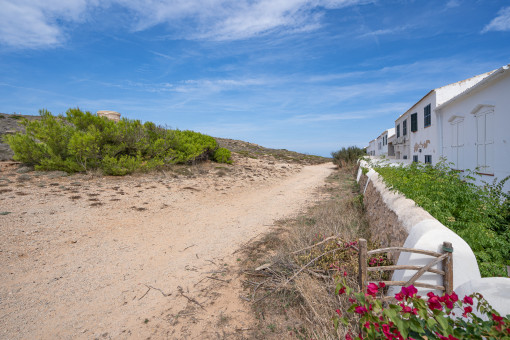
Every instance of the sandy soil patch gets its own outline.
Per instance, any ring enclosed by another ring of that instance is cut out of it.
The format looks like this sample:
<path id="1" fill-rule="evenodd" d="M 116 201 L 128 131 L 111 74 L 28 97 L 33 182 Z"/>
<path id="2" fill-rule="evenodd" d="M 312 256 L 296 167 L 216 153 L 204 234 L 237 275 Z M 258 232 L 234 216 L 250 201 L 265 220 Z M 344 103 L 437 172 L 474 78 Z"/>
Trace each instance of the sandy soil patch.
<path id="1" fill-rule="evenodd" d="M 80 175 L 61 177 L 59 173 L 19 172 L 4 162 L 0 180 L 0 338 L 9 339 L 173 338 L 241 338 L 252 322 L 247 304 L 239 298 L 240 284 L 236 269 L 236 250 L 251 239 L 269 230 L 275 220 L 292 215 L 319 198 L 315 189 L 322 185 L 334 166 L 330 163 L 306 167 L 241 157 L 235 166 L 219 166 L 213 164 L 200 168 L 196 174 L 186 177 L 165 173 L 121 178 Z"/>

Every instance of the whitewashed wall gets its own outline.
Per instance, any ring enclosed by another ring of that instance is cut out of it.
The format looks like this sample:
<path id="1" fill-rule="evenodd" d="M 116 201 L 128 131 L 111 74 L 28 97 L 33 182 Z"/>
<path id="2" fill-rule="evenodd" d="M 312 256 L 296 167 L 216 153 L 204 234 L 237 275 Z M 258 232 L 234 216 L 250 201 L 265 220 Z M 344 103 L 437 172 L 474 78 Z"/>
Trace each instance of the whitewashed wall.
<path id="1" fill-rule="evenodd" d="M 444 241 L 451 242 L 454 248 L 453 257 L 453 289 L 461 297 L 477 292 L 481 293 L 494 308 L 502 315 L 510 314 L 510 278 L 481 278 L 475 256 L 468 244 L 455 233 L 443 225 L 423 209 L 419 207 L 411 200 L 393 191 L 388 190 L 379 175 L 366 162 L 362 161 L 357 178 L 359 182 L 362 167 L 371 169 L 367 174 L 371 183 L 380 193 L 382 200 L 378 200 L 379 204 L 383 204 L 398 216 L 398 222 L 409 233 L 402 246 L 439 252 Z M 425 255 L 405 253 L 401 253 L 397 264 L 425 265 L 430 261 L 431 257 Z M 391 280 L 402 281 L 410 279 L 417 271 L 411 270 L 399 270 L 394 272 Z M 442 277 L 428 272 L 418 281 L 436 285 L 442 285 Z M 387 295 L 393 295 L 400 291 L 400 287 L 391 287 Z M 424 295 L 430 290 L 418 287 L 419 295 Z M 441 263 L 434 267 L 442 270 Z"/>
<path id="2" fill-rule="evenodd" d="M 488 133 L 492 130 L 493 142 L 492 151 L 487 150 L 487 157 L 490 157 L 493 167 L 492 169 L 480 169 L 480 173 L 488 173 L 494 176 L 482 175 L 476 177 L 479 183 L 483 181 L 492 182 L 496 177 L 500 180 L 510 175 L 510 74 L 508 70 L 505 75 L 470 93 L 440 108 L 437 113 L 440 123 L 441 154 L 451 162 L 455 163 L 454 167 L 460 170 L 474 170 L 477 166 L 477 124 L 475 114 L 484 110 L 492 110 L 493 112 L 487 120 L 487 127 Z M 510 180 L 505 185 L 505 191 L 510 191 Z"/>

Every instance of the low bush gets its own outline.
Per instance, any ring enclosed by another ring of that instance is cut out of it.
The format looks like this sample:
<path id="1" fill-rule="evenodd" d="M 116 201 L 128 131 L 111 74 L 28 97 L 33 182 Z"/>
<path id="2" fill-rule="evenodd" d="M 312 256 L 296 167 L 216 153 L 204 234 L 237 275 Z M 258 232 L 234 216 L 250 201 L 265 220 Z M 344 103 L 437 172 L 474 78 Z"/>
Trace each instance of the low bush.
<path id="1" fill-rule="evenodd" d="M 231 153 L 228 149 L 220 147 L 214 152 L 213 159 L 219 163 L 224 163 L 231 164 L 232 162 L 231 157 Z"/>
<path id="2" fill-rule="evenodd" d="M 355 163 L 358 159 L 366 154 L 365 150 L 356 146 L 351 146 L 346 148 L 344 147 L 340 150 L 331 153 L 333 159 L 333 163 L 339 166 L 339 167 L 343 167 L 349 164 Z"/>
<path id="3" fill-rule="evenodd" d="M 362 339 L 407 339 L 449 340 L 472 339 L 510 339 L 510 316 L 503 317 L 491 307 L 481 294 L 477 293 L 459 299 L 455 292 L 441 296 L 436 295 L 432 292 L 427 293 L 428 301 L 417 295 L 417 290 L 414 286 L 402 287 L 401 292 L 395 295 L 396 304 L 383 305 L 376 297 L 384 287 L 384 283 L 370 283 L 366 292 L 352 293 L 352 289 L 344 281 L 337 284 L 336 293 L 340 294 L 353 295 L 349 299 L 351 305 L 347 312 L 356 315 L 358 319 L 357 325 L 352 330 L 352 318 L 346 318 L 340 309 L 336 311 L 338 315 L 334 317 L 335 328 L 341 323 L 345 326 L 351 328 L 351 332 L 347 333 L 345 340 Z M 356 338 L 354 334 L 359 334 Z"/>
<path id="4" fill-rule="evenodd" d="M 506 266 L 510 264 L 510 228 L 509 199 L 508 194 L 502 191 L 503 184 L 508 178 L 492 185 L 478 186 L 474 184 L 474 178 L 469 175 L 461 177 L 459 172 L 451 169 L 443 161 L 434 166 L 417 163 L 413 163 L 408 166 L 376 166 L 375 169 L 383 178 L 388 187 L 398 191 L 414 201 L 442 223 L 460 236 L 469 244 L 477 259 L 482 276 L 486 277 L 495 276 L 506 276 Z"/>
<path id="5" fill-rule="evenodd" d="M 192 131 L 169 130 L 150 122 L 142 123 L 138 120 L 121 119 L 118 123 L 78 109 L 69 109 L 65 115 L 54 116 L 47 110 L 40 110 L 41 119 L 30 121 L 22 118 L 21 122 L 26 131 L 4 137 L 14 152 L 14 159 L 27 164 L 34 165 L 37 170 L 61 170 L 69 173 L 94 169 L 101 169 L 106 175 L 123 175 L 138 171 L 146 171 L 165 164 L 179 164 L 194 163 L 209 159 L 227 163 L 231 160 L 226 151 L 220 151 L 218 158 L 214 156 L 219 148 L 214 138 Z"/>

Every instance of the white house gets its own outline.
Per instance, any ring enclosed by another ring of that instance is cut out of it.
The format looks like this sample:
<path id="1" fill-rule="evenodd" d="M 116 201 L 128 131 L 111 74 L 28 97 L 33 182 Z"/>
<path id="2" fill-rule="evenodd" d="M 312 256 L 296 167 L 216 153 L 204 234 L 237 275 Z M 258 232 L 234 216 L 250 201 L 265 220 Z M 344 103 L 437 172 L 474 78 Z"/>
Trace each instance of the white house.
<path id="1" fill-rule="evenodd" d="M 489 76 L 493 71 L 438 88 L 432 90 L 428 93 L 403 114 L 395 121 L 396 138 L 395 149 L 395 159 L 410 159 L 426 163 L 435 164 L 439 159 L 441 153 L 438 147 L 438 143 L 439 133 L 437 128 L 436 115 L 434 111 L 436 107 L 444 103 Z"/>
<path id="2" fill-rule="evenodd" d="M 436 111 L 439 134 L 438 146 L 440 151 L 440 155 L 446 158 L 457 170 L 476 170 L 480 176 L 479 181 L 491 182 L 495 178 L 501 180 L 510 175 L 510 64 L 494 71 L 483 80 L 437 107 Z M 510 190 L 510 180 L 505 185 L 506 191 Z"/>
<path id="3" fill-rule="evenodd" d="M 367 152 L 367 155 L 371 156 L 375 156 L 377 147 L 376 144 L 376 139 L 370 141 L 368 147 L 366 148 Z"/>
<path id="4" fill-rule="evenodd" d="M 383 131 L 376 140 L 376 147 L 377 145 L 376 152 L 375 156 L 388 156 L 388 138 L 394 135 L 395 134 L 395 130 L 394 128 L 390 128 L 390 129 Z"/>
<path id="5" fill-rule="evenodd" d="M 395 126 L 396 136 L 394 143 L 393 141 L 395 155 L 395 159 L 401 159 L 405 160 L 410 159 L 410 134 L 408 128 L 409 114 L 410 113 L 406 112 L 399 117 L 395 122 Z"/>

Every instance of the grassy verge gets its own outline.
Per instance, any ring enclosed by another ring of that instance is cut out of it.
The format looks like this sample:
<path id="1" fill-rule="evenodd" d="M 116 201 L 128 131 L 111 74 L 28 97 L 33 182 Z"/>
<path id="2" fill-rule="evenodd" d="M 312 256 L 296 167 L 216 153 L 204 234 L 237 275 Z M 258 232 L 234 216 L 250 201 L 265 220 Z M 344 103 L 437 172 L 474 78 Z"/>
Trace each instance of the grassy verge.
<path id="1" fill-rule="evenodd" d="M 350 304 L 345 296 L 335 294 L 336 282 L 345 276 L 350 286 L 355 287 L 357 283 L 357 253 L 354 249 L 356 240 L 360 237 L 370 238 L 357 183 L 354 180 L 353 167 L 338 169 L 328 180 L 325 190 L 330 196 L 294 219 L 280 221 L 276 229 L 259 241 L 252 244 L 246 251 L 245 268 L 245 299 L 252 301 L 254 312 L 258 320 L 258 325 L 251 335 L 254 338 L 277 339 L 285 338 L 300 339 L 333 339 L 344 338 L 346 330 L 341 327 L 336 331 L 332 319 L 337 309 L 345 312 Z M 356 328 L 356 320 L 352 320 L 351 330 Z"/>

